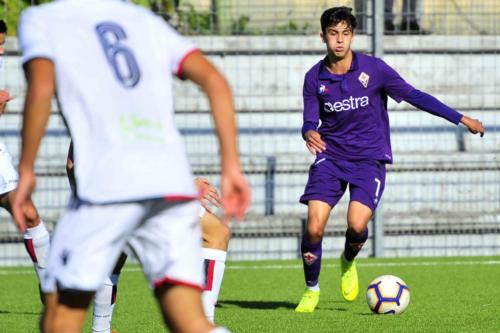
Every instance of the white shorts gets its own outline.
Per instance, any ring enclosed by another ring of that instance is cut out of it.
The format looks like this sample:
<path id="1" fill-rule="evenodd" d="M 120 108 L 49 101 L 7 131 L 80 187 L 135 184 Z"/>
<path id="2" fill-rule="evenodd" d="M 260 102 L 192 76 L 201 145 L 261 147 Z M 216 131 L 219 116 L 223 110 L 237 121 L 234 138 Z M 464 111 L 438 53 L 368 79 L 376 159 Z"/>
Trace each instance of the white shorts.
<path id="1" fill-rule="evenodd" d="M 18 174 L 16 169 L 12 163 L 12 158 L 8 151 L 3 143 L 0 143 L 0 195 L 10 192 L 16 188 L 18 183 Z"/>
<path id="2" fill-rule="evenodd" d="M 105 278 L 111 273 L 120 254 L 126 246 L 138 259 L 151 286 L 156 287 L 166 283 L 202 288 L 201 233 L 198 218 L 198 203 L 194 201 L 183 203 L 169 203 L 161 199 L 140 202 L 100 205 L 82 204 L 78 207 L 68 208 L 57 225 L 53 235 L 50 253 L 42 290 L 47 293 L 59 290 L 95 291 L 100 288 Z"/>

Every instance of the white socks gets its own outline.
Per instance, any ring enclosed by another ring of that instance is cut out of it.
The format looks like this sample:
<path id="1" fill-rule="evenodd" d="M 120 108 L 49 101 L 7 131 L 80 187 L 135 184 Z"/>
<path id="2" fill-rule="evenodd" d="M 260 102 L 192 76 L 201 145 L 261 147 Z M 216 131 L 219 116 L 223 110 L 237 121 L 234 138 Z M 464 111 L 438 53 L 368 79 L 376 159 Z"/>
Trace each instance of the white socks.
<path id="1" fill-rule="evenodd" d="M 223 327 L 217 327 L 213 329 L 208 333 L 229 333 L 231 332 L 227 329 Z"/>
<path id="2" fill-rule="evenodd" d="M 318 291 L 320 290 L 319 285 L 319 283 L 315 284 L 317 285 L 311 286 L 307 286 L 307 289 L 313 291 Z"/>
<path id="3" fill-rule="evenodd" d="M 227 252 L 222 250 L 203 248 L 202 251 L 202 256 L 204 260 L 206 282 L 202 297 L 203 305 L 205 314 L 210 321 L 214 322 L 215 305 L 216 305 L 224 274 L 226 255 Z"/>
<path id="4" fill-rule="evenodd" d="M 35 227 L 27 229 L 24 235 L 24 243 L 27 251 L 30 256 L 32 261 L 34 265 L 37 276 L 40 283 L 43 278 L 43 273 L 45 269 L 47 262 L 47 258 L 50 245 L 50 236 L 42 220 L 39 225 Z"/>
<path id="5" fill-rule="evenodd" d="M 119 277 L 119 274 L 113 274 L 105 280 L 105 282 L 101 287 L 96 293 L 94 299 L 93 317 L 92 328 L 92 332 L 109 333 L 111 332 L 111 322 L 116 300 L 117 285 Z"/>

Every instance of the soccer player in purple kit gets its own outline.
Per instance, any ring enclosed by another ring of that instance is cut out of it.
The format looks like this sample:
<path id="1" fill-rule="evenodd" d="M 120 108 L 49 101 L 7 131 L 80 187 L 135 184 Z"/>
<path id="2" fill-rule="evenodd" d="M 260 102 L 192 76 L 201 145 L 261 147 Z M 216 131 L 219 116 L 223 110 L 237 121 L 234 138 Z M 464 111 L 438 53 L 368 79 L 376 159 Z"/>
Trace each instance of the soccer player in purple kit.
<path id="1" fill-rule="evenodd" d="M 341 291 L 345 301 L 355 301 L 359 288 L 355 259 L 368 237 L 367 225 L 380 200 L 384 190 L 386 169 L 385 165 L 392 162 L 389 123 L 387 108 L 387 96 L 398 102 L 405 101 L 420 109 L 445 119 L 455 124 L 462 123 L 473 133 L 485 134 L 482 123 L 459 113 L 427 94 L 416 89 L 402 79 L 397 72 L 380 59 L 352 51 L 351 46 L 357 21 L 349 7 L 335 7 L 326 10 L 321 17 L 321 37 L 327 48 L 327 55 L 309 70 L 305 76 L 303 91 L 304 109 L 302 134 L 308 149 L 317 156 L 310 168 L 309 178 L 300 202 L 308 206 L 308 219 L 306 231 L 302 240 L 301 248 L 306 285 L 306 289 L 295 312 L 313 312 L 320 299 L 319 276 L 321 268 L 322 238 L 331 211 L 349 186 L 350 198 L 347 215 L 347 227 L 344 250 L 341 256 Z"/>

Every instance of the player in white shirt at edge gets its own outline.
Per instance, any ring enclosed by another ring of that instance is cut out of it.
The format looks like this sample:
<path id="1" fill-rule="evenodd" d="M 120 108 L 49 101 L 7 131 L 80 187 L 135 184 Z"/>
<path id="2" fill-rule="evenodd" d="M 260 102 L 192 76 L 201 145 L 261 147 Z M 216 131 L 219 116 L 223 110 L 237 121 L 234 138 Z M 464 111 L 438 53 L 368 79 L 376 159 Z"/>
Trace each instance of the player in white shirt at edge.
<path id="1" fill-rule="evenodd" d="M 50 242 L 50 237 L 47 229 L 44 223 L 41 219 L 33 203 L 29 201 L 25 209 L 27 227 L 23 237 L 26 249 L 34 265 L 37 277 L 39 281 L 43 278 L 43 274 L 46 264 L 46 259 Z M 12 163 L 12 159 L 3 142 L 0 142 L 0 206 L 12 214 L 11 206 L 17 185 L 18 181 L 18 174 Z M 7 26 L 4 20 L 0 20 L 0 60 L 5 52 L 4 46 L 6 40 Z M 13 99 L 8 90 L 2 89 L 0 92 L 0 116 L 5 112 L 7 103 Z M 2 62 L 0 63 L 1 68 Z"/>
<path id="2" fill-rule="evenodd" d="M 13 213 L 19 229 L 24 232 L 26 218 L 23 211 L 35 187 L 34 162 L 50 113 L 52 99 L 57 92 L 58 101 L 73 140 L 76 169 L 76 196 L 56 225 L 42 288 L 45 294 L 45 307 L 41 325 L 44 332 L 80 332 L 91 298 L 111 271 L 126 243 L 132 248 L 153 288 L 167 327 L 174 332 L 224 332 L 228 330 L 210 324 L 203 312 L 201 298 L 202 285 L 201 240 L 196 199 L 197 193 L 181 138 L 173 123 L 172 73 L 197 83 L 208 96 L 220 145 L 221 163 L 221 189 L 225 220 L 234 217 L 242 219 L 250 201 L 250 190 L 241 171 L 236 139 L 237 135 L 231 91 L 225 79 L 192 44 L 178 34 L 159 17 L 139 6 L 116 0 L 64 0 L 29 8 L 20 16 L 19 39 L 23 54 L 23 64 L 28 83 L 25 101 L 18 189 L 13 201 Z"/>
<path id="3" fill-rule="evenodd" d="M 194 181 L 200 193 L 199 217 L 202 230 L 202 256 L 204 267 L 203 275 L 204 279 L 202 298 L 204 311 L 209 321 L 214 322 L 215 310 L 224 275 L 227 251 L 231 235 L 229 227 L 214 214 L 214 208 L 222 208 L 222 203 L 217 189 L 205 178 L 197 177 Z M 112 319 L 115 305 L 117 301 L 118 284 L 122 269 L 128 255 L 122 252 L 110 276 L 106 278 L 103 284 L 96 292 L 93 303 L 92 333 L 111 333 Z M 75 193 L 75 184 L 73 157 L 73 145 L 71 144 L 69 149 L 66 167 L 68 178 L 72 193 Z"/>

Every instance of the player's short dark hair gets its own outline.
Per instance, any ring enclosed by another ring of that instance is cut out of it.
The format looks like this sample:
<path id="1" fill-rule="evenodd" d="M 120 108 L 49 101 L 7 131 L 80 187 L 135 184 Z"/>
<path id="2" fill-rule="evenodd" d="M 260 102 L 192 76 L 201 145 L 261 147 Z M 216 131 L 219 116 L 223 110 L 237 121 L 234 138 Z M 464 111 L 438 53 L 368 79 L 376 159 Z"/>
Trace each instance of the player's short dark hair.
<path id="1" fill-rule="evenodd" d="M 356 17 L 352 13 L 352 8 L 344 6 L 339 7 L 333 7 L 328 9 L 323 12 L 320 19 L 322 32 L 325 33 L 327 28 L 332 25 L 336 25 L 341 22 L 345 21 L 350 28 L 354 31 L 357 25 Z"/>
<path id="2" fill-rule="evenodd" d="M 0 33 L 6 33 L 7 31 L 7 26 L 6 22 L 2 19 L 0 19 Z"/>

